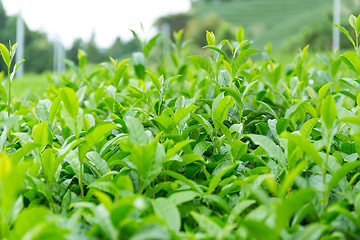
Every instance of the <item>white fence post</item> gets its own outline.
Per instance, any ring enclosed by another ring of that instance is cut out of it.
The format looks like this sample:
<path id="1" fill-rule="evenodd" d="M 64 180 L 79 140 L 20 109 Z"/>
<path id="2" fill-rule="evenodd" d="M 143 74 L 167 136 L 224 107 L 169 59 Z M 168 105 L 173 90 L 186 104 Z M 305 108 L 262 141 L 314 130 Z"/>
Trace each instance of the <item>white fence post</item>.
<path id="1" fill-rule="evenodd" d="M 54 47 L 54 54 L 53 71 L 56 72 L 61 72 L 65 70 L 65 63 L 61 60 L 65 58 L 65 50 L 58 36 L 57 35 L 55 40 Z"/>
<path id="2" fill-rule="evenodd" d="M 17 43 L 16 62 L 18 62 L 24 59 L 24 40 L 25 36 L 24 29 L 24 22 L 22 16 L 22 0 L 21 2 L 20 9 L 17 17 L 17 21 L 16 38 Z M 23 63 L 19 68 L 17 71 L 17 76 L 20 77 L 23 75 L 24 71 L 24 64 L 26 63 Z"/>
<path id="3" fill-rule="evenodd" d="M 333 11 L 333 24 L 337 24 L 340 25 L 340 16 L 341 4 L 341 0 L 334 0 Z M 332 47 L 332 50 L 335 51 L 340 49 L 340 31 L 337 27 L 333 27 Z"/>

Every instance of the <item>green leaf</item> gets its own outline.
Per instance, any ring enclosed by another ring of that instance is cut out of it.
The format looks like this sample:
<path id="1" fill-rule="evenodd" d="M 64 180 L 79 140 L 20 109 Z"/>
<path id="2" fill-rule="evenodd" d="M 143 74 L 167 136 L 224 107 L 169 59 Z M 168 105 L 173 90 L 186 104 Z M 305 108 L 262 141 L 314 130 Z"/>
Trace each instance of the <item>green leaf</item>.
<path id="1" fill-rule="evenodd" d="M 83 68 L 85 65 L 87 60 L 87 56 L 86 52 L 80 49 L 78 49 L 78 62 L 79 68 Z"/>
<path id="2" fill-rule="evenodd" d="M 235 168 L 239 164 L 235 163 L 221 170 L 220 173 L 215 174 L 217 175 L 213 175 L 210 181 L 208 189 L 207 194 L 211 194 L 213 193 L 220 182 L 223 176 L 227 173 Z"/>
<path id="3" fill-rule="evenodd" d="M 176 172 L 169 170 L 163 170 L 162 173 L 172 177 L 182 182 L 188 186 L 193 190 L 197 192 L 202 195 L 203 193 L 203 192 L 199 186 L 198 184 L 182 175 Z"/>
<path id="4" fill-rule="evenodd" d="M 298 234 L 296 239 L 299 240 L 314 240 L 321 239 L 321 236 L 323 232 L 327 227 L 326 225 L 319 223 L 313 223 L 309 225 L 308 225 Z"/>
<path id="5" fill-rule="evenodd" d="M 198 65 L 199 65 L 199 67 L 203 69 L 207 72 L 208 72 L 211 78 L 214 78 L 215 74 L 213 69 L 208 61 L 202 57 L 201 56 L 193 55 L 194 56 L 189 56 L 186 58 L 190 60 L 194 63 Z"/>
<path id="6" fill-rule="evenodd" d="M 352 28 L 356 31 L 357 31 L 356 28 L 356 17 L 355 16 L 351 14 L 349 18 L 349 22 Z"/>
<path id="7" fill-rule="evenodd" d="M 53 183 L 56 183 L 60 176 L 60 171 L 59 167 L 61 163 L 62 159 L 60 158 L 56 158 L 56 156 L 53 149 L 49 148 L 47 150 L 46 148 L 42 154 L 42 165 L 44 173 L 48 180 Z"/>
<path id="8" fill-rule="evenodd" d="M 254 200 L 243 200 L 239 202 L 231 209 L 231 214 L 230 212 L 229 216 L 227 220 L 227 223 L 231 223 L 235 222 L 236 218 L 244 211 L 252 205 L 256 203 L 256 201 Z"/>
<path id="9" fill-rule="evenodd" d="M 6 47 L 6 46 L 0 43 L 0 52 L 5 63 L 9 68 L 10 62 L 10 55 L 9 51 Z"/>
<path id="10" fill-rule="evenodd" d="M 161 198 L 161 197 L 151 201 L 154 211 L 156 215 L 165 220 L 167 224 L 170 229 L 176 232 L 179 232 L 181 227 L 181 219 L 180 214 L 175 204 L 171 200 L 164 198 Z"/>
<path id="11" fill-rule="evenodd" d="M 157 38 L 162 34 L 158 34 L 156 35 L 148 41 L 148 42 L 144 47 L 144 55 L 147 57 L 149 54 L 151 50 L 156 44 Z"/>
<path id="12" fill-rule="evenodd" d="M 289 189 L 291 189 L 292 186 L 295 181 L 295 178 L 300 175 L 307 166 L 307 162 L 305 161 L 301 161 L 303 162 L 298 163 L 296 167 L 292 169 L 289 172 L 285 177 L 283 181 L 279 190 L 279 196 L 283 197 Z"/>
<path id="13" fill-rule="evenodd" d="M 28 142 L 14 153 L 11 157 L 14 163 L 16 164 L 20 162 L 22 158 L 28 154 L 34 149 L 38 147 L 38 144 L 32 142 Z"/>
<path id="14" fill-rule="evenodd" d="M 353 117 L 355 116 L 347 116 L 349 117 L 344 117 L 339 119 L 338 121 L 341 122 L 350 123 L 360 125 L 360 118 L 359 116 Z"/>
<path id="15" fill-rule="evenodd" d="M 222 210 L 227 213 L 231 212 L 230 211 L 228 204 L 225 199 L 221 197 L 218 195 L 213 194 L 209 195 L 208 196 L 207 194 L 202 196 L 203 199 L 208 201 L 209 204 L 214 205 Z"/>
<path id="16" fill-rule="evenodd" d="M 145 71 L 149 76 L 153 84 L 160 93 L 161 90 L 161 86 L 159 80 L 159 79 L 156 75 L 149 71 L 145 70 Z"/>
<path id="17" fill-rule="evenodd" d="M 214 237 L 218 235 L 220 233 L 221 229 L 219 225 L 214 221 L 208 217 L 206 216 L 193 211 L 189 213 L 191 214 L 192 218 L 193 217 L 200 227 L 201 228 L 205 231 L 208 237 Z"/>
<path id="18" fill-rule="evenodd" d="M 358 35 L 360 32 L 360 13 L 356 19 L 355 24 L 355 28 Z"/>
<path id="19" fill-rule="evenodd" d="M 117 126 L 113 123 L 108 122 L 106 123 L 100 124 L 96 126 L 93 130 L 84 137 L 83 141 L 79 147 L 79 156 L 80 162 L 83 162 L 88 151 L 97 143 L 103 140 L 107 135 L 111 133 L 111 129 L 112 131 Z"/>
<path id="20" fill-rule="evenodd" d="M 360 161 L 356 161 L 352 162 L 349 162 L 345 164 L 334 173 L 327 186 L 327 195 L 329 195 L 331 190 L 339 183 L 341 179 L 345 177 L 349 172 L 360 166 Z"/>
<path id="21" fill-rule="evenodd" d="M 323 161 L 321 157 L 315 147 L 308 139 L 303 136 L 295 134 L 292 134 L 288 132 L 283 132 L 280 137 L 288 139 L 290 141 L 291 141 L 301 148 L 303 151 L 307 153 L 316 164 L 322 168 L 323 162 L 322 164 Z"/>
<path id="22" fill-rule="evenodd" d="M 220 86 L 221 87 L 229 87 L 231 85 L 232 81 L 230 73 L 226 70 L 220 70 L 220 74 L 218 79 L 218 83 Z"/>
<path id="23" fill-rule="evenodd" d="M 24 59 L 18 62 L 17 61 L 10 76 L 10 81 L 12 81 L 18 69 L 25 60 Z"/>
<path id="24" fill-rule="evenodd" d="M 308 138 L 310 135 L 312 131 L 312 130 L 316 124 L 317 122 L 318 124 L 319 118 L 312 118 L 310 119 L 303 124 L 300 130 L 300 134 L 306 138 Z"/>
<path id="25" fill-rule="evenodd" d="M 288 127 L 290 122 L 289 119 L 283 118 L 282 118 L 278 120 L 276 124 L 276 130 L 277 134 L 281 134 L 282 132 L 286 131 L 287 127 Z"/>
<path id="26" fill-rule="evenodd" d="M 228 109 L 232 107 L 234 104 L 234 99 L 230 96 L 226 96 L 219 101 L 213 114 L 213 120 L 216 132 L 220 128 L 220 124 L 227 118 L 228 114 Z"/>
<path id="27" fill-rule="evenodd" d="M 48 141 L 49 131 L 47 126 L 48 124 L 48 122 L 42 122 L 33 128 L 32 134 L 34 143 L 39 145 L 39 148 L 42 149 Z"/>
<path id="28" fill-rule="evenodd" d="M 275 159 L 284 167 L 287 165 L 284 153 L 279 146 L 274 143 L 271 139 L 267 137 L 262 135 L 249 134 L 246 136 L 249 136 L 254 143 L 254 144 L 259 145 L 262 147 L 269 156 Z"/>
<path id="29" fill-rule="evenodd" d="M 74 90 L 70 88 L 66 87 L 60 90 L 60 96 L 66 110 L 73 119 L 77 119 L 76 118 L 78 114 L 79 108 L 80 105 L 76 94 Z"/>
<path id="30" fill-rule="evenodd" d="M 129 137 L 130 141 L 134 144 L 137 144 L 144 145 L 148 143 L 149 139 L 145 132 L 144 128 L 141 122 L 138 118 L 130 117 L 126 117 L 125 120 L 126 125 L 129 131 Z"/>
<path id="31" fill-rule="evenodd" d="M 251 237 L 258 240 L 263 240 L 278 239 L 278 238 L 275 231 L 273 230 L 268 226 L 265 223 L 258 221 L 247 219 L 242 222 L 243 227 L 244 226 L 245 226 L 250 234 Z"/>
<path id="32" fill-rule="evenodd" d="M 197 109 L 198 109 L 198 106 L 188 106 L 190 107 L 182 108 L 178 109 L 175 113 L 174 120 L 174 124 L 177 125 L 181 122 L 180 121 L 184 119 L 188 114 Z"/>
<path id="33" fill-rule="evenodd" d="M 261 52 L 260 51 L 256 49 L 251 48 L 249 49 L 248 49 L 241 51 L 239 55 L 238 55 L 236 59 L 233 63 L 232 70 L 233 75 L 236 75 L 239 70 L 240 67 L 245 61 L 249 56 L 257 52 Z"/>
<path id="34" fill-rule="evenodd" d="M 212 46 L 212 45 L 210 46 L 204 46 L 203 48 L 211 49 L 219 53 L 224 57 L 227 62 L 230 62 L 230 60 L 226 53 L 224 53 L 226 52 L 216 46 Z"/>
<path id="35" fill-rule="evenodd" d="M 15 115 L 10 117 L 5 120 L 5 125 L 1 134 L 0 139 L 0 148 L 5 148 L 6 139 L 8 138 L 8 134 L 10 130 L 14 127 L 14 125 L 22 119 L 22 116 L 18 115 Z"/>
<path id="36" fill-rule="evenodd" d="M 208 45 L 213 45 L 217 44 L 215 42 L 215 36 L 213 32 L 210 32 L 206 30 L 206 37 Z"/>
<path id="37" fill-rule="evenodd" d="M 165 158 L 165 152 L 163 146 L 159 143 L 153 142 L 155 143 L 143 145 L 135 144 L 132 149 L 132 153 L 129 157 L 130 161 L 136 166 L 135 170 L 139 176 L 139 191 L 141 192 L 159 175 L 161 171 L 163 166 L 163 162 Z"/>
<path id="38" fill-rule="evenodd" d="M 359 56 L 354 52 L 349 52 L 351 51 L 347 52 L 340 57 L 341 59 L 349 68 L 351 70 L 357 74 L 359 75 L 360 73 L 360 61 Z"/>
<path id="39" fill-rule="evenodd" d="M 303 107 L 307 102 L 311 101 L 308 99 L 306 100 L 304 100 L 292 106 L 286 110 L 285 115 L 284 117 L 289 119 L 293 117 L 296 113 L 302 109 L 302 105 Z"/>
<path id="40" fill-rule="evenodd" d="M 60 97 L 56 97 L 53 101 L 50 107 L 49 116 L 49 122 L 52 128 L 52 126 L 53 126 L 56 115 L 60 108 L 60 101 L 61 101 Z"/>
<path id="41" fill-rule="evenodd" d="M 179 205 L 186 202 L 191 201 L 196 197 L 200 196 L 198 195 L 200 194 L 192 190 L 184 190 L 182 191 L 172 192 L 170 196 L 167 198 L 171 201 L 176 205 Z"/>
<path id="42" fill-rule="evenodd" d="M 236 41 L 240 43 L 244 40 L 244 31 L 242 27 L 239 27 L 236 33 Z"/>
<path id="43" fill-rule="evenodd" d="M 6 91 L 3 85 L 0 83 L 0 97 L 3 101 L 5 104 L 7 100 L 7 96 Z"/>
<path id="44" fill-rule="evenodd" d="M 236 88 L 236 90 L 235 90 L 229 87 L 223 87 L 219 90 L 223 91 L 229 95 L 231 95 L 235 100 L 239 107 L 241 107 L 242 103 L 241 95 Z"/>
<path id="45" fill-rule="evenodd" d="M 338 28 L 339 28 L 340 31 L 345 34 L 348 39 L 352 44 L 354 47 L 356 46 L 354 41 L 353 39 L 347 30 L 343 27 L 336 24 L 334 25 L 332 26 L 334 26 Z"/>
<path id="46" fill-rule="evenodd" d="M 213 128 L 211 124 L 202 116 L 194 113 L 191 113 L 191 117 L 193 118 L 200 123 L 210 137 L 211 139 L 212 141 L 214 137 L 213 136 Z"/>
<path id="47" fill-rule="evenodd" d="M 313 199 L 316 194 L 316 193 L 313 189 L 309 188 L 307 189 L 303 189 L 295 191 L 292 191 L 289 196 L 279 203 L 276 210 L 276 226 L 279 231 L 282 229 L 286 229 L 289 225 L 290 221 L 293 217 L 293 216 L 300 208 Z"/>
<path id="48" fill-rule="evenodd" d="M 335 100 L 332 95 L 328 95 L 323 101 L 321 107 L 321 117 L 327 129 L 330 130 L 335 121 L 337 114 L 335 102 Z"/>
<path id="49" fill-rule="evenodd" d="M 260 101 L 257 102 L 259 103 L 265 107 L 265 109 L 267 109 L 273 117 L 277 120 L 279 120 L 279 118 L 277 114 L 271 107 L 271 105 L 270 107 L 267 103 Z"/>
<path id="50" fill-rule="evenodd" d="M 196 141 L 192 139 L 188 139 L 180 142 L 179 142 L 173 147 L 168 150 L 166 154 L 165 161 L 165 162 L 167 161 L 175 154 L 179 151 L 183 149 L 182 148 L 190 143 Z"/>

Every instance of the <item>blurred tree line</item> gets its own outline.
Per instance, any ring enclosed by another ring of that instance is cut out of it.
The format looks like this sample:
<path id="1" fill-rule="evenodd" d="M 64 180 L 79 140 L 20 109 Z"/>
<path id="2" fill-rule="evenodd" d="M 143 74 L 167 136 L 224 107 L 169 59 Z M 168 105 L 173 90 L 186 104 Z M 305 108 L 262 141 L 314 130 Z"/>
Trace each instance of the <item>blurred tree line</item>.
<path id="1" fill-rule="evenodd" d="M 24 67 L 26 72 L 32 72 L 39 73 L 53 70 L 54 44 L 47 37 L 45 33 L 30 30 L 25 23 L 25 46 L 24 57 L 26 60 Z M 91 63 L 99 63 L 108 60 L 110 55 L 115 59 L 119 59 L 129 57 L 131 53 L 140 49 L 140 47 L 134 39 L 124 43 L 119 37 L 114 41 L 113 45 L 106 49 L 100 49 L 95 42 L 95 35 L 94 33 L 88 42 L 85 42 L 80 39 L 75 40 L 70 49 L 66 50 L 66 58 L 77 63 L 78 49 L 81 48 L 87 53 L 87 61 Z M 16 34 L 17 16 L 7 16 L 6 12 L 0 0 L 0 42 L 8 46 L 9 39 L 13 45 L 16 41 Z M 5 64 L 0 60 L 0 72 L 2 71 L 7 72 Z"/>

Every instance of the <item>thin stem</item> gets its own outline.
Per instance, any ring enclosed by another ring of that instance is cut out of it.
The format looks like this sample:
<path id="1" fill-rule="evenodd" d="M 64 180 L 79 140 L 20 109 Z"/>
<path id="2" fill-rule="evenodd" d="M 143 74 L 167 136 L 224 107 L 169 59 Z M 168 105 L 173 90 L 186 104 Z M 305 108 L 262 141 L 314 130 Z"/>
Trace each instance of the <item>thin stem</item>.
<path id="1" fill-rule="evenodd" d="M 8 89 L 9 87 L 8 96 L 8 103 L 7 107 L 8 113 L 8 117 L 10 117 L 11 113 L 11 104 L 10 106 L 11 102 L 11 80 L 10 69 L 10 65 L 9 63 L 8 70 Z"/>
<path id="2" fill-rule="evenodd" d="M 325 208 L 327 200 L 326 187 L 326 177 L 328 162 L 330 152 L 331 144 L 331 137 L 330 128 L 328 131 L 327 147 L 326 150 L 326 157 L 325 164 L 323 168 L 323 197 L 322 202 L 323 208 Z"/>
<path id="3" fill-rule="evenodd" d="M 79 180 L 79 184 L 81 192 L 82 199 L 84 200 L 84 192 L 82 180 L 83 178 L 83 165 L 84 164 L 80 163 L 80 171 Z"/>

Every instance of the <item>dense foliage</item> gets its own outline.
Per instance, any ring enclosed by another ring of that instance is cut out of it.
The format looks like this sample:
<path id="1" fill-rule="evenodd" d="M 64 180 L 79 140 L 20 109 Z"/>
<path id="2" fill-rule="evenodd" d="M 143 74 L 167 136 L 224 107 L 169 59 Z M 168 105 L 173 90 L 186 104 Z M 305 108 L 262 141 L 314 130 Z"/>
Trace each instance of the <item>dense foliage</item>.
<path id="1" fill-rule="evenodd" d="M 70 64 L 71 72 L 53 77 L 51 86 L 40 97 L 24 96 L 15 99 L 11 95 L 12 81 L 19 63 L 11 68 L 17 45 L 7 48 L 0 43 L 0 50 L 9 74 L 4 84 L 0 86 L 1 109 L 0 128 L 0 234 L 2 239 L 281 239 L 358 239 L 360 235 L 360 185 L 359 181 L 360 127 L 360 62 L 357 39 L 353 39 L 342 27 L 356 50 L 340 54 L 308 56 L 308 46 L 301 50 L 294 63 L 282 64 L 272 59 L 270 47 L 262 53 L 244 39 L 241 27 L 236 34 L 236 41 L 216 41 L 214 33 L 206 32 L 208 57 L 187 56 L 187 42 L 182 42 L 182 31 L 175 34 L 171 53 L 159 62 L 150 62 L 148 58 L 150 52 L 156 44 L 158 36 L 147 42 L 139 39 L 143 51 L 135 53 L 131 59 L 119 61 L 113 59 L 94 68 L 86 66 L 86 53 L 79 51 L 77 64 Z M 358 36 L 360 30 L 360 19 L 350 16 L 350 23 Z M 254 62 L 248 58 L 255 54 L 264 59 Z"/>

